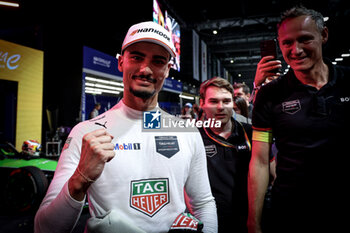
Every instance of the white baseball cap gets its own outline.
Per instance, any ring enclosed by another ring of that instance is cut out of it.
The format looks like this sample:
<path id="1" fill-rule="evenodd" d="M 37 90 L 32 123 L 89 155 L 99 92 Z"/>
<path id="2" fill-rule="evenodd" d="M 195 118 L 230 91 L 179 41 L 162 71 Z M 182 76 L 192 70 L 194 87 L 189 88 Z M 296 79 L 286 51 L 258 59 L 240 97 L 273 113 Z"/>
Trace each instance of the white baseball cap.
<path id="1" fill-rule="evenodd" d="M 136 24 L 130 27 L 127 33 L 123 42 L 121 51 L 123 52 L 127 47 L 135 43 L 140 42 L 149 42 L 157 44 L 165 48 L 169 52 L 172 57 L 176 57 L 175 49 L 174 45 L 172 41 L 170 32 L 160 25 L 151 21 L 147 21 L 149 22 L 144 22 Z"/>

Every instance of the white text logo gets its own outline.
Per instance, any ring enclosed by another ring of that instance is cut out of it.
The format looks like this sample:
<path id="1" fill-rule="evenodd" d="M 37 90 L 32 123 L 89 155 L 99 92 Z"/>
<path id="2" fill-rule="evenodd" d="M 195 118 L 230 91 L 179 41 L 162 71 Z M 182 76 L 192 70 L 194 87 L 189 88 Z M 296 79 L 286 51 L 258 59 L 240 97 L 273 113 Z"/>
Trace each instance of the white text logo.
<path id="1" fill-rule="evenodd" d="M 350 101 L 350 97 L 341 97 L 340 100 L 342 102 L 349 102 Z"/>

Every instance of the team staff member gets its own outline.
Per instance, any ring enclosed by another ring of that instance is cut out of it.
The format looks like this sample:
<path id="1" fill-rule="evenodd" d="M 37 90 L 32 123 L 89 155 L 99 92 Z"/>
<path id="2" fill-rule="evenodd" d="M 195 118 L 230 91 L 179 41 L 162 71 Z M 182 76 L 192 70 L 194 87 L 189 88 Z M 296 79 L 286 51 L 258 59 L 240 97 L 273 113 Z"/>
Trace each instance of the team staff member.
<path id="1" fill-rule="evenodd" d="M 92 119 L 98 116 L 99 115 L 99 111 L 101 108 L 101 104 L 99 103 L 95 103 L 94 108 L 90 113 L 89 115 L 89 119 Z"/>
<path id="2" fill-rule="evenodd" d="M 251 125 L 240 123 L 232 118 L 233 110 L 233 95 L 234 91 L 232 85 L 225 79 L 219 77 L 215 77 L 201 84 L 200 91 L 200 105 L 204 112 L 207 119 L 214 119 L 221 122 L 221 127 L 204 128 L 200 128 L 200 132 L 206 149 L 208 170 L 212 192 L 216 200 L 218 215 L 218 227 L 220 233 L 231 232 L 240 233 L 247 232 L 246 222 L 247 218 L 247 176 L 251 150 L 250 142 L 248 136 L 251 135 Z"/>
<path id="3" fill-rule="evenodd" d="M 157 119 L 158 94 L 169 73 L 171 56 L 175 56 L 174 50 L 169 32 L 159 25 L 152 22 L 145 22 L 131 26 L 122 45 L 122 54 L 119 58 L 118 69 L 123 72 L 124 92 L 124 98 L 110 110 L 102 114 L 98 118 L 78 124 L 72 131 L 62 153 L 52 182 L 35 218 L 35 232 L 71 232 L 80 215 L 86 194 L 88 194 L 90 212 L 93 218 L 90 222 L 94 223 L 94 219 L 110 214 L 103 228 L 106 232 L 117 232 L 121 225 L 131 228 L 121 232 L 168 232 L 176 217 L 186 209 L 183 192 L 184 188 L 191 199 L 191 208 L 194 212 L 195 217 L 204 223 L 204 232 L 217 232 L 217 220 L 215 202 L 210 189 L 206 167 L 205 150 L 199 132 L 146 132 L 142 131 L 143 123 L 143 111 L 155 111 L 154 119 Z M 100 227 L 98 222 L 88 226 L 94 230 Z M 116 228 L 110 229 L 114 224 Z M 118 223 L 113 223 L 113 218 Z"/>
<path id="4" fill-rule="evenodd" d="M 274 183 L 272 193 L 272 209 L 273 215 L 272 222 L 273 232 L 340 232 L 347 228 L 348 204 L 349 190 L 346 186 L 350 178 L 346 168 L 349 164 L 348 133 L 349 133 L 350 105 L 349 97 L 350 69 L 333 65 L 327 60 L 322 58 L 322 47 L 328 40 L 328 30 L 324 24 L 323 17 L 319 12 L 301 7 L 295 7 L 285 12 L 278 27 L 278 40 L 284 59 L 291 68 L 286 75 L 270 82 L 262 87 L 257 94 L 253 111 L 253 143 L 248 182 L 249 209 L 248 226 L 250 233 L 256 233 L 261 232 L 260 224 L 264 198 L 269 176 L 268 163 L 272 137 L 275 138 L 278 151 L 277 160 L 277 177 Z"/>
<path id="5" fill-rule="evenodd" d="M 245 100 L 248 107 L 248 118 L 251 119 L 252 117 L 252 113 L 253 105 L 250 101 L 250 90 L 248 86 L 246 84 L 242 83 L 236 83 L 233 85 L 234 91 L 234 97 L 241 97 Z"/>

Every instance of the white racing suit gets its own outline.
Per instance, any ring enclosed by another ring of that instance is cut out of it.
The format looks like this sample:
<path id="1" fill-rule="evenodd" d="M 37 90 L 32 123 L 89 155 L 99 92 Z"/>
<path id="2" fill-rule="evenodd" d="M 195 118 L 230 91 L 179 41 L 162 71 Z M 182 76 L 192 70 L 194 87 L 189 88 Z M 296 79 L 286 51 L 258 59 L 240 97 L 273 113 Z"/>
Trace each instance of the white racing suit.
<path id="1" fill-rule="evenodd" d="M 184 199 L 184 188 L 190 199 L 194 216 L 204 223 L 204 232 L 217 232 L 217 219 L 215 202 L 210 189 L 208 178 L 205 151 L 201 137 L 198 132 L 166 132 L 162 131 L 146 132 L 143 128 L 143 112 L 129 108 L 121 101 L 108 111 L 91 120 L 80 123 L 73 128 L 65 144 L 52 182 L 35 218 L 35 232 L 70 232 L 78 220 L 84 203 L 74 200 L 70 195 L 68 189 L 68 181 L 78 166 L 81 152 L 82 136 L 97 129 L 105 128 L 114 137 L 112 142 L 115 146 L 116 156 L 106 164 L 101 176 L 88 188 L 88 198 L 91 217 L 102 216 L 114 209 L 120 216 L 146 232 L 168 232 L 173 222 L 179 214 L 185 211 L 186 207 Z"/>

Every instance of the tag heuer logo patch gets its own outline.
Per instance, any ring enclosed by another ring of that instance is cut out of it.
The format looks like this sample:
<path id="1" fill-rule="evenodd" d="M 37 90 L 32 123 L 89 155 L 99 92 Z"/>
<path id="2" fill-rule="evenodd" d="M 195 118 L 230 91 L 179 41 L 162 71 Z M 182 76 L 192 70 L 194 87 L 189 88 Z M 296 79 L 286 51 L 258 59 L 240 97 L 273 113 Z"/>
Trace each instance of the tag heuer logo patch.
<path id="1" fill-rule="evenodd" d="M 159 210 L 169 203 L 170 199 L 169 194 L 169 183 L 167 178 L 162 179 L 152 179 L 131 181 L 131 189 L 130 206 L 135 209 L 149 216 L 149 217 L 153 217 Z"/>

